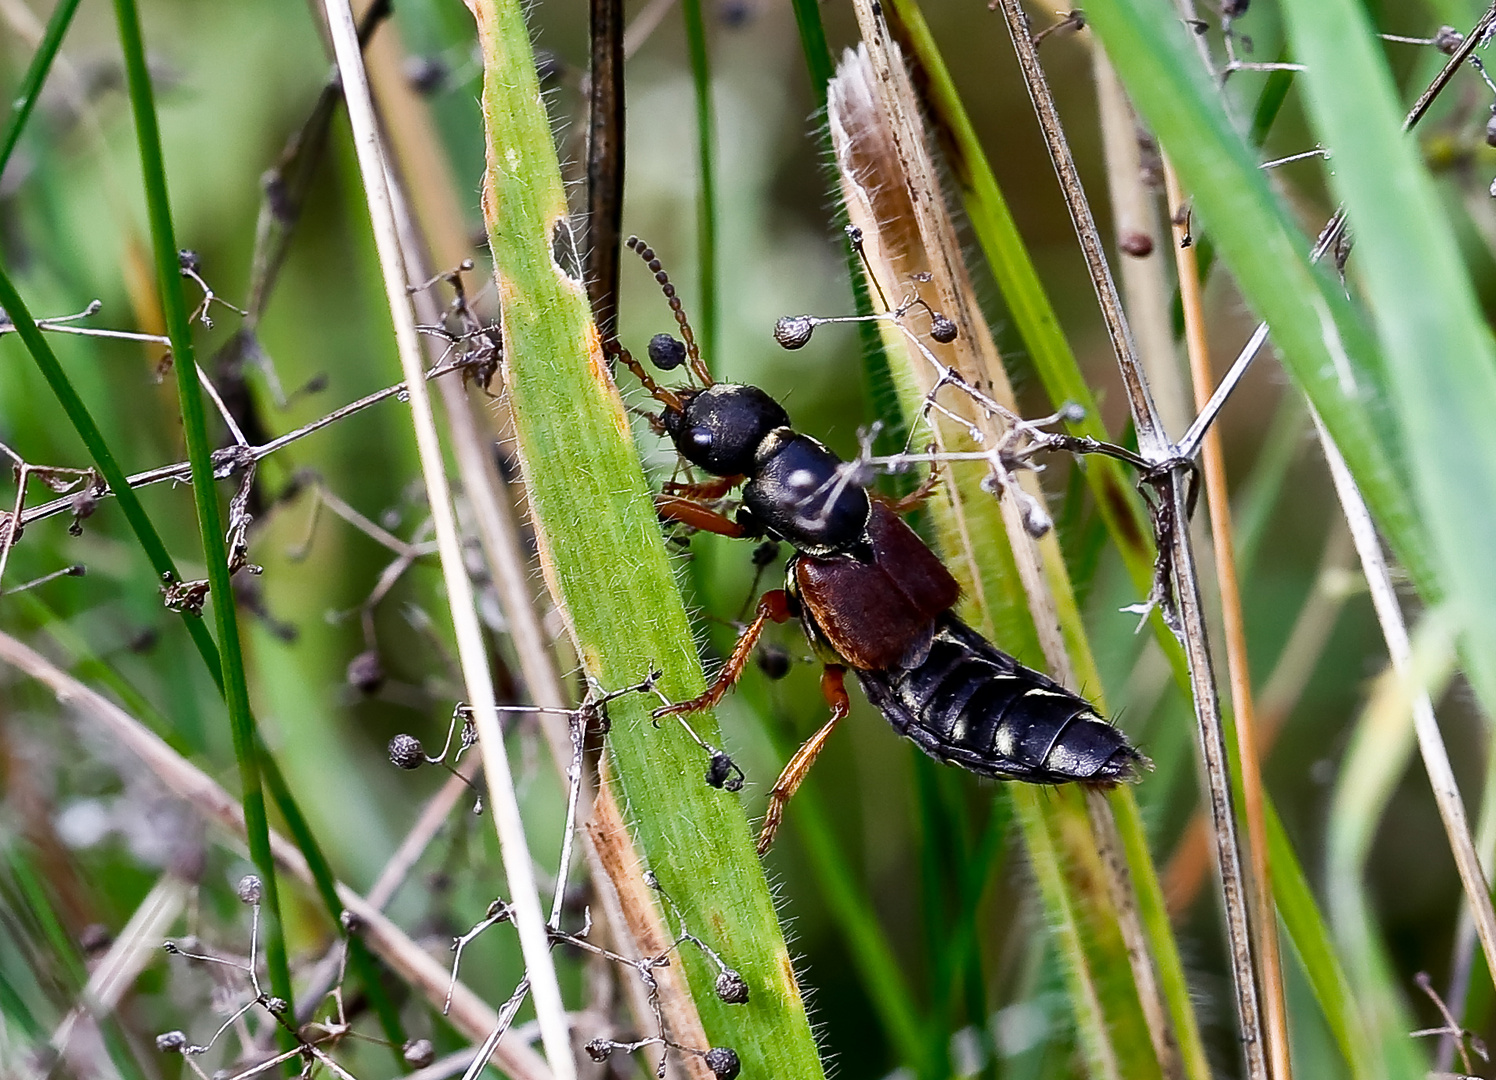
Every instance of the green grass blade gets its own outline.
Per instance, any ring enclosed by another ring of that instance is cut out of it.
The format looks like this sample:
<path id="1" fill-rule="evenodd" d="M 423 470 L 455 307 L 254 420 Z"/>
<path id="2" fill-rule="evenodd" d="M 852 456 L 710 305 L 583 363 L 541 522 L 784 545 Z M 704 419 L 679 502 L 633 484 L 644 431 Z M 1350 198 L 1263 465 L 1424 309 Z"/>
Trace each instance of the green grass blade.
<path id="1" fill-rule="evenodd" d="M 624 407 L 605 365 L 583 286 L 552 259 L 569 242 L 568 213 L 548 118 L 536 82 L 529 34 L 517 0 L 489 0 L 476 6 L 486 71 L 483 101 L 489 157 L 484 196 L 500 289 L 506 381 L 545 578 L 573 637 L 586 672 L 609 688 L 635 683 L 655 664 L 663 671 L 661 689 L 678 701 L 698 692 L 704 686 L 691 629 L 679 596 Z M 647 703 L 636 698 L 614 702 L 608 746 L 638 847 L 691 928 L 743 974 L 752 995 L 745 1006 L 726 1005 L 712 993 L 716 971 L 691 951 L 682 965 L 710 1040 L 738 1051 L 745 1076 L 819 1078 L 822 1069 L 768 887 L 737 798 L 703 783 L 706 756 L 676 723 L 652 724 Z M 700 714 L 690 722 L 708 742 L 717 738 L 716 722 Z"/>
<path id="2" fill-rule="evenodd" d="M 1412 1078 L 1426 1073 L 1427 1062 L 1408 1035 L 1415 1025 L 1366 889 L 1365 876 L 1373 842 L 1416 749 L 1412 695 L 1421 691 L 1437 697 L 1448 678 L 1453 659 L 1452 637 L 1441 612 L 1435 612 L 1415 633 L 1412 658 L 1404 673 L 1383 672 L 1351 734 L 1331 796 L 1325 841 L 1326 889 L 1335 933 L 1357 989 L 1353 1000 L 1370 1035 L 1374 1054 L 1388 1075 Z"/>
<path id="3" fill-rule="evenodd" d="M 39 1043 L 45 1036 L 45 1030 L 32 1012 L 25 999 L 12 983 L 2 970 L 0 970 L 0 1015 L 8 1025 L 14 1025 L 23 1036 Z"/>
<path id="4" fill-rule="evenodd" d="M 878 1014 L 882 1026 L 901 1062 L 922 1076 L 939 1075 L 946 1062 L 929 1060 L 915 1003 L 905 975 L 871 904 L 865 886 L 857 880 L 833 831 L 829 814 L 812 777 L 796 795 L 791 824 L 805 846 L 819 889 L 861 975 L 864 989 Z M 783 745 L 781 757 L 786 760 L 794 748 Z"/>
<path id="5" fill-rule="evenodd" d="M 1370 1054 L 1371 1044 L 1355 1006 L 1356 996 L 1338 958 L 1326 924 L 1274 806 L 1270 802 L 1264 806 L 1275 903 L 1295 951 L 1307 974 L 1312 992 L 1347 1063 L 1358 1080 L 1375 1076 Z"/>
<path id="6" fill-rule="evenodd" d="M 43 37 L 13 98 L 11 117 L 0 139 L 0 174 L 4 171 L 40 96 L 41 90 L 60 46 L 79 4 L 80 0 L 62 0 L 53 10 Z"/>
<path id="7" fill-rule="evenodd" d="M 1395 463 L 1384 425 L 1365 403 L 1380 379 L 1380 359 L 1374 340 L 1329 276 L 1308 263 L 1308 243 L 1270 189 L 1249 148 L 1230 126 L 1215 88 L 1202 70 L 1186 29 L 1167 9 L 1143 0 L 1114 0 L 1087 13 L 1140 114 L 1157 136 L 1193 198 L 1195 208 L 1254 310 L 1273 327 L 1274 341 L 1286 366 L 1325 420 L 1392 546 L 1427 596 L 1439 595 L 1427 539 L 1407 490 L 1407 477 Z"/>
<path id="8" fill-rule="evenodd" d="M 293 997 L 282 926 L 275 867 L 271 856 L 255 726 L 251 715 L 224 534 L 214 477 L 201 391 L 182 284 L 154 100 L 135 0 L 115 0 L 115 9 L 137 137 L 160 296 L 172 353 L 202 544 L 217 629 L 224 690 L 240 779 L 249 850 L 265 887 L 266 961 L 273 992 L 289 1002 Z"/>
<path id="9" fill-rule="evenodd" d="M 1084 800 L 1072 785 L 1044 791 L 1019 783 L 1009 787 L 1045 908 L 1054 931 L 1083 1048 L 1093 1075 L 1134 1078 L 1161 1074 L 1101 861 Z M 981 610 L 974 598 L 979 591 L 968 588 L 965 613 L 975 627 L 989 622 L 1003 648 L 1030 665 L 1044 666 L 1043 656 L 997 502 L 980 488 L 981 471 L 958 464 L 948 465 L 944 483 L 952 498 L 932 500 L 928 508 L 947 555 L 961 527 L 972 537 L 970 569 L 979 576 L 988 608 Z M 1099 689 L 1099 680 L 1064 568 L 1047 560 L 1045 568 L 1057 616 L 1079 680 Z M 890 348 L 895 377 L 901 387 L 906 415 L 917 415 L 923 399 L 915 365 L 925 363 L 904 348 Z M 1134 878 L 1145 882 L 1157 876 L 1147 861 L 1131 868 Z M 1128 853 L 1147 852 L 1141 833 L 1126 846 Z M 1189 1017 L 1177 1035 L 1189 1042 L 1195 1025 Z M 1171 940 L 1152 943 L 1161 956 L 1175 951 Z M 955 522 L 955 502 L 961 503 L 962 526 Z M 1150 934 L 1161 924 L 1149 922 Z"/>
<path id="10" fill-rule="evenodd" d="M 78 999 L 88 984 L 89 973 L 73 939 L 61 922 L 49 891 L 25 850 L 17 844 L 9 849 L 7 862 L 31 913 L 37 921 L 49 945 L 52 958 L 61 965 L 68 984 L 68 990 Z M 118 1018 L 112 1013 L 95 1016 L 109 1058 L 124 1080 L 146 1080 L 145 1074 L 123 1034 Z"/>
<path id="11" fill-rule="evenodd" d="M 1316 134 L 1333 155 L 1331 185 L 1344 204 L 1356 243 L 1355 260 L 1387 364 L 1388 395 L 1400 425 L 1401 447 L 1413 477 L 1413 494 L 1438 557 L 1441 593 L 1449 598 L 1464 637 L 1462 652 L 1472 681 L 1490 714 L 1496 714 L 1496 564 L 1490 557 L 1490 537 L 1496 534 L 1496 373 L 1496 350 L 1442 203 L 1415 144 L 1405 136 L 1391 74 L 1363 8 L 1346 0 L 1285 3 L 1284 10 L 1294 49 L 1308 69 L 1301 74 Z M 1458 448 L 1451 453 L 1450 433 L 1458 433 Z"/>
<path id="12" fill-rule="evenodd" d="M 699 315 L 702 348 L 708 356 L 718 355 L 718 305 L 719 293 L 717 249 L 718 217 L 715 172 L 715 114 L 712 96 L 710 57 L 702 10 L 701 0 L 681 0 L 695 95 L 699 177 L 698 217 L 697 221 L 699 286 L 701 291 Z"/>

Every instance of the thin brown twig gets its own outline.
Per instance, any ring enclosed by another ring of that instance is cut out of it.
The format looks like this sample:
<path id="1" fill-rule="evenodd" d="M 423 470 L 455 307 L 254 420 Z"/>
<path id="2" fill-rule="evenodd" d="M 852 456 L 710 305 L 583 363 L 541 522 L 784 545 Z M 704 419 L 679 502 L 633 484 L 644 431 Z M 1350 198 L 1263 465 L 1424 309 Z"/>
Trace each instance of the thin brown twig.
<path id="1" fill-rule="evenodd" d="M 1337 518 L 1325 545 L 1315 579 L 1274 666 L 1259 693 L 1256 730 L 1260 755 L 1266 757 L 1302 695 L 1324 652 L 1341 610 L 1353 590 L 1351 580 L 1355 572 L 1350 561 L 1355 556 L 1349 532 Z M 1195 812 L 1160 875 L 1170 916 L 1178 919 L 1192 905 L 1210 869 L 1209 823 L 1202 810 Z"/>
<path id="2" fill-rule="evenodd" d="M 257 462 L 280 450 L 345 418 L 380 402 L 404 394 L 406 384 L 400 383 L 369 394 L 264 444 L 246 448 L 236 446 L 215 452 L 213 456 L 216 478 L 222 479 L 231 475 L 246 463 Z M 136 489 L 167 481 L 185 483 L 191 480 L 191 468 L 188 462 L 182 461 L 136 473 L 128 478 L 131 488 Z M 70 497 L 52 500 L 25 511 L 19 518 L 23 527 L 36 521 L 72 511 L 74 507 L 74 500 Z M 466 369 L 461 363 L 428 370 L 425 375 L 428 380 Z M 101 497 L 113 494 L 106 486 L 97 491 Z"/>
<path id="3" fill-rule="evenodd" d="M 1264 1035 L 1256 981 L 1257 939 L 1244 877 L 1242 850 L 1235 823 L 1223 721 L 1215 683 L 1200 591 L 1188 526 L 1190 477 L 1178 465 L 1174 449 L 1163 430 L 1135 348 L 1097 229 L 1042 68 L 1020 0 L 1002 0 L 1000 5 L 1086 260 L 1117 359 L 1136 427 L 1140 454 L 1160 468 L 1153 480 L 1159 540 L 1172 594 L 1162 596 L 1169 624 L 1184 648 L 1190 674 L 1216 841 L 1239 1026 L 1248 1077 L 1265 1080 Z"/>
<path id="4" fill-rule="evenodd" d="M 1218 429 L 1209 430 L 1202 446 L 1204 472 L 1239 759 L 1241 764 L 1242 789 L 1260 949 L 1258 955 L 1270 1074 L 1279 1080 L 1288 1080 L 1292 1074 L 1288 1036 L 1287 1009 L 1268 856 L 1261 773 L 1245 624 L 1236 566 L 1230 503 L 1224 457 Z M 1207 327 L 1195 246 L 1185 242 L 1186 225 L 1180 214 L 1186 199 L 1170 161 L 1164 162 L 1171 220 L 1174 224 L 1174 248 L 1196 408 L 1201 409 L 1208 402 L 1212 380 Z"/>

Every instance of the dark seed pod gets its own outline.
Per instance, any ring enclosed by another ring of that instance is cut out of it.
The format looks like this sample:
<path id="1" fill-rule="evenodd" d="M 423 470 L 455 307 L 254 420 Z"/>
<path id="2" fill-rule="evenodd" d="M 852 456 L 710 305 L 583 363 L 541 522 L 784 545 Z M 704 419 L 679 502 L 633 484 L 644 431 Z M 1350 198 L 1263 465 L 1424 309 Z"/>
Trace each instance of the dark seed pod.
<path id="1" fill-rule="evenodd" d="M 739 1057 L 733 1049 L 726 1047 L 713 1047 L 704 1056 L 704 1062 L 718 1080 L 734 1080 L 741 1072 L 741 1063 Z"/>
<path id="2" fill-rule="evenodd" d="M 179 269 L 184 272 L 200 273 L 201 267 L 199 254 L 193 250 L 184 248 L 178 251 Z"/>
<path id="3" fill-rule="evenodd" d="M 749 999 L 749 987 L 739 972 L 730 968 L 722 971 L 717 977 L 715 984 L 715 992 L 721 1001 L 731 1004 L 745 1004 Z"/>
<path id="4" fill-rule="evenodd" d="M 1249 0 L 1223 0 L 1221 11 L 1223 17 L 1234 19 L 1242 17 L 1247 13 L 1249 6 Z"/>
<path id="5" fill-rule="evenodd" d="M 1047 512 L 1035 502 L 1030 502 L 1023 510 L 1023 521 L 1025 530 L 1035 539 L 1041 538 L 1052 528 L 1053 522 Z"/>
<path id="6" fill-rule="evenodd" d="M 413 770 L 426 763 L 424 750 L 419 740 L 409 734 L 401 733 L 392 738 L 388 747 L 389 756 L 392 763 L 402 769 Z"/>
<path id="7" fill-rule="evenodd" d="M 750 21 L 754 13 L 753 5 L 745 0 L 719 0 L 717 15 L 724 26 L 735 29 L 744 25 Z"/>
<path id="8" fill-rule="evenodd" d="M 377 693 L 384 683 L 386 676 L 379 653 L 375 650 L 371 649 L 359 653 L 352 658 L 346 668 L 345 677 L 348 684 L 363 694 L 370 695 Z"/>
<path id="9" fill-rule="evenodd" d="M 345 909 L 340 913 L 339 920 L 342 928 L 351 935 L 355 935 L 361 932 L 364 926 L 363 918 L 351 910 Z"/>
<path id="10" fill-rule="evenodd" d="M 756 653 L 756 662 L 759 668 L 767 678 L 777 681 L 786 677 L 791 670 L 792 662 L 789 652 L 782 646 L 775 644 L 761 644 Z"/>
<path id="11" fill-rule="evenodd" d="M 554 83 L 564 77 L 566 73 L 566 63 L 556 54 L 544 49 L 536 51 L 535 56 L 536 73 L 539 80 L 542 84 Z"/>
<path id="12" fill-rule="evenodd" d="M 434 1059 L 434 1047 L 430 1040 L 424 1039 L 418 1039 L 406 1043 L 402 1049 L 402 1054 L 405 1062 L 415 1068 L 424 1068 L 430 1065 Z"/>
<path id="13" fill-rule="evenodd" d="M 237 885 L 237 895 L 241 902 L 247 905 L 255 905 L 261 902 L 263 895 L 263 885 L 261 880 L 257 875 L 249 874 L 241 878 Z"/>
<path id="14" fill-rule="evenodd" d="M 732 759 L 723 751 L 715 751 L 711 757 L 709 767 L 705 778 L 708 785 L 714 788 L 736 791 L 741 789 L 742 781 L 735 775 L 737 771 Z"/>
<path id="15" fill-rule="evenodd" d="M 181 1053 L 186 1046 L 187 1042 L 184 1032 L 177 1030 L 173 1030 L 158 1035 L 156 1039 L 156 1046 L 159 1052 L 166 1053 Z"/>
<path id="16" fill-rule="evenodd" d="M 446 88 L 450 72 L 448 65 L 439 56 L 411 56 L 405 61 L 403 73 L 409 86 L 417 93 L 423 95 L 431 95 Z"/>
<path id="17" fill-rule="evenodd" d="M 1130 231 L 1122 236 L 1119 243 L 1119 248 L 1123 253 L 1135 258 L 1144 258 L 1152 254 L 1154 247 L 1152 239 L 1145 233 L 1138 231 Z"/>
<path id="18" fill-rule="evenodd" d="M 610 1041 L 603 1039 L 594 1039 L 585 1044 L 585 1050 L 591 1060 L 598 1063 L 605 1062 L 612 1055 L 613 1045 Z"/>
<path id="19" fill-rule="evenodd" d="M 666 333 L 661 333 L 652 337 L 647 346 L 647 353 L 651 362 L 657 369 L 665 371 L 673 370 L 681 366 L 687 358 L 686 346 L 682 341 Z"/>
<path id="20" fill-rule="evenodd" d="M 941 314 L 937 314 L 932 317 L 931 335 L 934 340 L 942 344 L 947 344 L 955 340 L 958 335 L 957 326 L 953 321 Z"/>
<path id="21" fill-rule="evenodd" d="M 289 1003 L 283 998 L 271 996 L 265 999 L 264 1006 L 268 1012 L 275 1016 L 279 1016 L 283 1015 L 289 1011 Z"/>
<path id="22" fill-rule="evenodd" d="M 78 945 L 85 955 L 90 957 L 100 954 L 112 945 L 114 938 L 106 925 L 99 923 L 91 923 L 84 927 L 78 936 Z"/>
<path id="23" fill-rule="evenodd" d="M 809 315 L 781 317 L 776 323 L 774 330 L 774 337 L 777 343 L 786 350 L 796 350 L 806 345 L 810 340 L 814 327 L 814 321 Z"/>
<path id="24" fill-rule="evenodd" d="M 1464 34 L 1452 26 L 1446 26 L 1439 27 L 1433 38 L 1435 47 L 1441 52 L 1447 55 L 1452 55 L 1464 41 Z"/>
<path id="25" fill-rule="evenodd" d="M 761 567 L 769 565 L 778 557 L 780 550 L 779 542 L 772 540 L 767 540 L 757 545 L 752 554 L 752 562 L 755 567 Z"/>

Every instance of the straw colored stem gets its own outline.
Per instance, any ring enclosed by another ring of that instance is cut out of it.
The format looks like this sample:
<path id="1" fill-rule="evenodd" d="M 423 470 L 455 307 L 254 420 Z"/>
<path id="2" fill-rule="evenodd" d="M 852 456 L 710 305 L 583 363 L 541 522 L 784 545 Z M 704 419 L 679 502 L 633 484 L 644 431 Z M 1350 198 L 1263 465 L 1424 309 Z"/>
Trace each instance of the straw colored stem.
<path id="1" fill-rule="evenodd" d="M 1463 803 L 1428 693 L 1421 689 L 1413 698 L 1413 717 L 1419 748 L 1451 850 L 1491 975 L 1496 982 L 1496 912 L 1470 829 Z M 1402 678 L 1408 679 L 1412 653 L 1406 626 L 1376 528 L 1348 468 L 1316 412 L 1312 415 L 1359 555 L 1393 667 Z"/>
<path id="2" fill-rule="evenodd" d="M 1229 493 L 1219 430 L 1213 427 L 1206 434 L 1202 448 L 1205 480 L 1239 757 L 1241 763 L 1242 796 L 1252 870 L 1250 915 L 1255 917 L 1260 948 L 1258 955 L 1270 1075 L 1285 1080 L 1291 1076 L 1285 995 L 1268 859 L 1261 776 L 1255 734 L 1255 713 L 1240 590 L 1236 572 Z M 1174 247 L 1196 409 L 1203 409 L 1209 400 L 1213 383 L 1206 323 L 1195 246 L 1186 242 L 1186 227 L 1178 212 L 1186 203 L 1175 172 L 1165 161 L 1171 221 L 1180 222 L 1174 225 Z"/>
<path id="3" fill-rule="evenodd" d="M 509 628 L 511 641 L 532 703 L 554 711 L 569 708 L 573 702 L 563 683 L 549 636 L 544 632 L 514 516 L 510 487 L 499 473 L 464 383 L 442 379 L 438 385 L 447 419 L 456 467 L 490 575 Z M 428 281 L 434 266 L 458 266 L 467 255 L 469 242 L 455 198 L 457 188 L 422 101 L 404 77 L 399 39 L 390 27 L 366 50 L 368 69 L 405 183 L 391 182 L 406 261 L 412 277 Z M 642 879 L 626 885 L 608 882 L 610 866 L 640 874 L 637 858 L 618 856 L 602 860 L 593 835 L 578 823 L 582 854 L 594 883 L 597 904 L 619 950 L 641 956 L 632 925 L 650 924 L 650 938 L 667 938 L 652 901 L 639 912 L 624 913 L 621 898 L 650 895 Z M 611 792 L 599 791 L 587 771 L 573 781 L 570 721 L 558 712 L 538 713 L 539 727 L 564 785 L 577 784 L 579 806 L 589 811 L 599 799 L 612 799 Z M 677 989 L 663 998 L 671 1031 L 694 1035 L 702 1028 L 690 996 L 679 988 L 679 967 L 657 969 L 653 977 Z M 622 980 L 641 1031 L 654 1022 L 647 989 L 637 978 Z M 414 294 L 417 315 L 423 323 L 437 324 L 441 313 L 431 289 Z M 652 1070 L 665 1055 L 662 1048 L 651 1046 L 641 1051 Z M 606 833 L 605 842 L 631 844 L 626 833 Z"/>
<path id="4" fill-rule="evenodd" d="M 326 0 L 325 8 L 343 85 L 411 407 L 411 411 L 467 693 L 477 725 L 491 812 L 500 841 L 520 942 L 548 1061 L 558 1080 L 567 1080 L 576 1074 L 567 1022 L 510 767 L 496 713 L 493 686 L 472 588 L 465 569 L 432 406 L 426 385 L 397 227 L 385 174 L 384 156 L 361 56 L 353 16 L 347 0 Z"/>
<path id="5" fill-rule="evenodd" d="M 1255 715 L 1256 739 L 1261 757 L 1266 755 L 1301 697 L 1323 654 L 1349 593 L 1348 579 L 1354 572 L 1349 562 L 1354 556 L 1349 532 L 1338 521 L 1326 543 L 1314 584 L 1259 695 Z M 1192 906 L 1208 874 L 1211 861 L 1209 823 L 1203 810 L 1195 813 L 1182 833 L 1161 875 L 1170 915 L 1178 919 Z"/>
<path id="6" fill-rule="evenodd" d="M 1170 312 L 1170 290 L 1162 250 L 1167 237 L 1160 226 L 1156 194 L 1144 184 L 1140 126 L 1113 67 L 1095 38 L 1087 35 L 1090 41 L 1108 186 L 1117 237 L 1117 251 L 1124 252 L 1139 237 L 1145 237 L 1154 250 L 1144 257 L 1129 253 L 1119 260 L 1122 283 L 1140 360 L 1146 372 L 1166 433 L 1184 432 L 1190 419 L 1188 394 L 1177 361 Z"/>

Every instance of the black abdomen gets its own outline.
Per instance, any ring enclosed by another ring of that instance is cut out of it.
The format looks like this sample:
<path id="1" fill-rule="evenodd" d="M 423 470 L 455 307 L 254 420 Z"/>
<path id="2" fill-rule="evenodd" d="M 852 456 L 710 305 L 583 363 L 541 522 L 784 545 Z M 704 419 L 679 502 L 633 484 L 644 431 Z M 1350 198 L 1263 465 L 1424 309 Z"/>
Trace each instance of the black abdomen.
<path id="1" fill-rule="evenodd" d="M 1087 702 L 1042 674 L 1023 666 L 948 612 L 938 619 L 934 641 L 926 659 L 914 668 L 856 672 L 866 695 L 899 732 L 915 741 L 930 757 L 991 777 L 1044 784 L 1080 781 L 1108 785 L 1133 779 L 1148 760 L 1130 745 L 1121 731 L 1101 718 Z"/>

